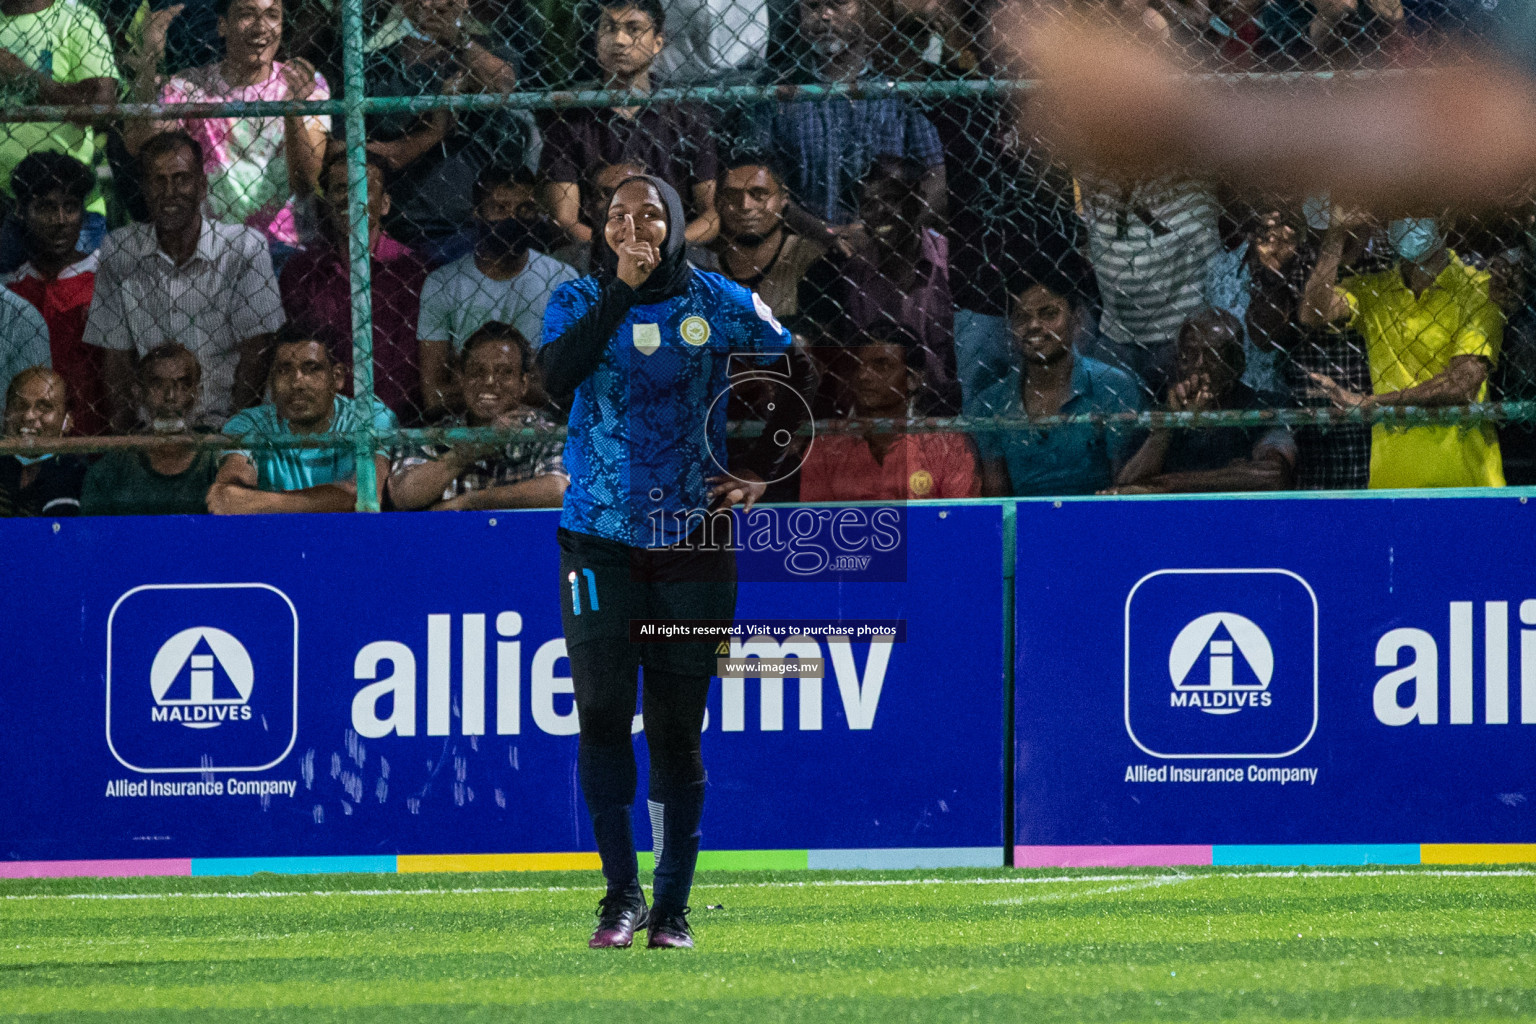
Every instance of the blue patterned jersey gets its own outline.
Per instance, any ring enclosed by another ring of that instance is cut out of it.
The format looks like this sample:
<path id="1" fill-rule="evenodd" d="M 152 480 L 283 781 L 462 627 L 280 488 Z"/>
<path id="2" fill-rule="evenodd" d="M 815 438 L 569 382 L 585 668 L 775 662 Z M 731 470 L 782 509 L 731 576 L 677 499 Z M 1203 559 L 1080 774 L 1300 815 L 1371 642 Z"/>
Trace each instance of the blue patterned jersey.
<path id="1" fill-rule="evenodd" d="M 634 306 L 606 345 L 596 370 L 575 389 L 564 456 L 571 483 L 565 495 L 561 526 L 638 547 L 670 546 L 684 539 L 708 505 L 706 478 L 724 472 L 726 412 L 730 354 L 757 354 L 765 364 L 789 349 L 792 339 L 763 301 L 750 290 L 718 274 L 694 270 L 686 293 L 658 303 Z M 544 315 L 543 344 L 552 343 L 600 300 L 600 283 L 591 276 L 561 285 L 551 297 Z"/>

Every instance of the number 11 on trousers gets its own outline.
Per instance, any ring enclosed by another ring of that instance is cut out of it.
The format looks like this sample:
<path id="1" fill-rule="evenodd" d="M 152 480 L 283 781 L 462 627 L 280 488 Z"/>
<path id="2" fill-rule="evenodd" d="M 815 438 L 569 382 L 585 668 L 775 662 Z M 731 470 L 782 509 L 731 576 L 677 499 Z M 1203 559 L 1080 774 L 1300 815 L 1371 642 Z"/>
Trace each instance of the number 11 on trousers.
<path id="1" fill-rule="evenodd" d="M 580 572 L 586 577 L 591 611 L 599 610 L 598 598 L 594 572 L 589 568 L 584 568 Z M 568 580 L 570 585 L 573 614 L 580 615 L 581 611 L 580 593 L 577 578 L 577 574 L 574 570 L 568 573 Z"/>

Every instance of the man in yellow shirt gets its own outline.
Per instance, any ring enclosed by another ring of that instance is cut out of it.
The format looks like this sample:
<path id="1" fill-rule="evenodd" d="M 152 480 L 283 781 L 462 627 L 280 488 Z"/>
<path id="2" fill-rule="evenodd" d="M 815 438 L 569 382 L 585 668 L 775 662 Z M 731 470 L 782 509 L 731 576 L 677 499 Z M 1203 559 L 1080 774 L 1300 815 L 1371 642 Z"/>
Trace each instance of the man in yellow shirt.
<path id="1" fill-rule="evenodd" d="M 1337 408 L 1457 406 L 1487 400 L 1487 381 L 1502 344 L 1503 317 L 1489 295 L 1489 275 L 1461 262 L 1447 246 L 1434 220 L 1405 219 L 1392 222 L 1388 235 L 1400 260 L 1392 269 L 1337 281 L 1349 222 L 1337 214 L 1323 241 L 1319 261 L 1307 283 L 1299 315 L 1306 326 L 1348 325 L 1365 339 L 1374 395 L 1351 393 L 1324 374 L 1309 375 Z M 1473 425 L 1373 426 L 1369 484 L 1370 488 L 1504 486 L 1502 462 L 1493 423 L 1483 422 Z"/>

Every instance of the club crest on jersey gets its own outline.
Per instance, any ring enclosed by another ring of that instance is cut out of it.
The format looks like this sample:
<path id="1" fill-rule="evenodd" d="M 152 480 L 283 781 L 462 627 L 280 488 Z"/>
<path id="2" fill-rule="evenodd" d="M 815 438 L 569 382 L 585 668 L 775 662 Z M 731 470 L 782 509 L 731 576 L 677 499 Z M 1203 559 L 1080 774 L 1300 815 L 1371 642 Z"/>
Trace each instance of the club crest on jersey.
<path id="1" fill-rule="evenodd" d="M 659 325 L 654 323 L 647 324 L 633 324 L 632 329 L 632 339 L 635 348 L 645 355 L 649 356 L 659 349 L 661 342 Z"/>
<path id="2" fill-rule="evenodd" d="M 710 327 L 707 321 L 702 317 L 696 315 L 685 318 L 681 323 L 679 328 L 682 339 L 688 344 L 695 347 L 704 345 L 710 337 Z"/>
<path id="3" fill-rule="evenodd" d="M 771 309 L 757 293 L 753 291 L 752 296 L 754 308 L 760 318 L 766 322 L 777 331 L 783 331 L 782 327 L 775 317 Z"/>

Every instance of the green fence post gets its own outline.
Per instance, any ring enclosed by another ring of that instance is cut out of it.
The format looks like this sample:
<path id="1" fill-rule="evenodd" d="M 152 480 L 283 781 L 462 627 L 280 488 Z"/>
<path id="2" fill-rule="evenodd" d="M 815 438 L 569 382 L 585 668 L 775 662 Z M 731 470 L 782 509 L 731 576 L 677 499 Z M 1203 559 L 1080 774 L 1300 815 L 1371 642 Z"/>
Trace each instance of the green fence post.
<path id="1" fill-rule="evenodd" d="M 353 398 L 365 408 L 375 401 L 371 293 L 371 262 L 367 188 L 362 0 L 342 0 L 343 65 L 346 121 L 350 272 L 353 334 Z M 356 511 L 379 512 L 377 475 L 373 455 L 377 445 L 371 415 L 360 422 L 353 438 L 357 492 Z"/>

